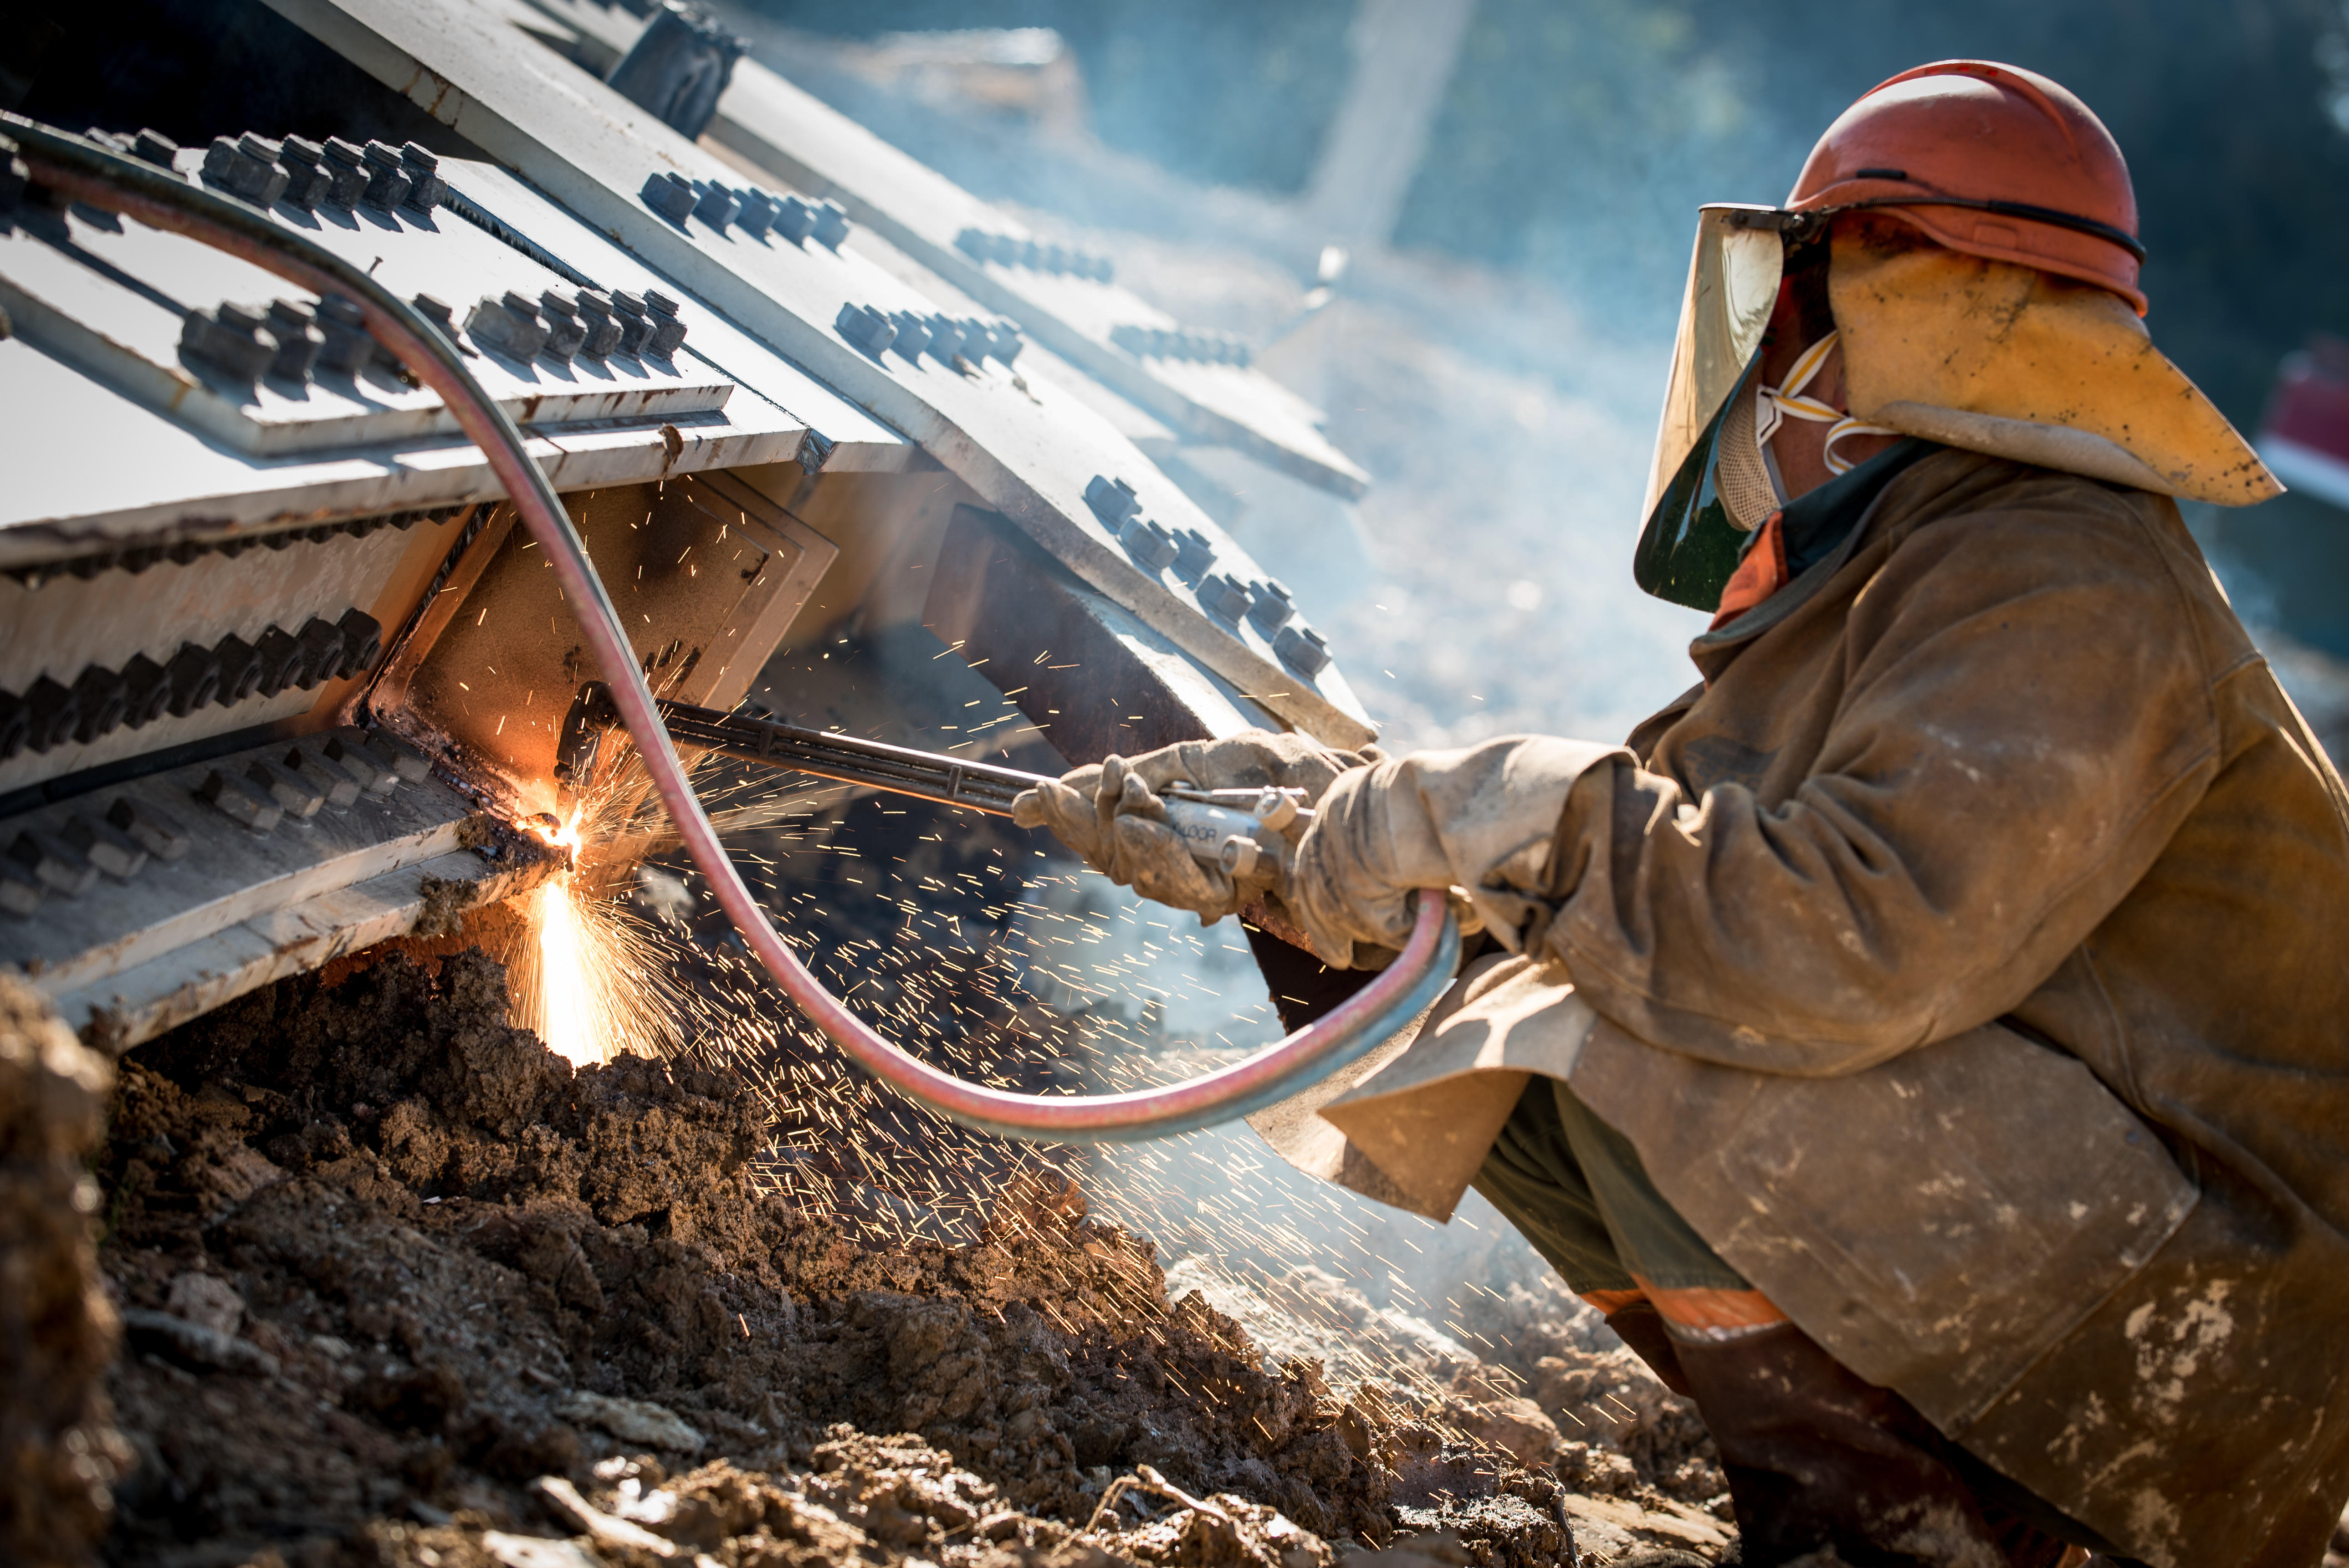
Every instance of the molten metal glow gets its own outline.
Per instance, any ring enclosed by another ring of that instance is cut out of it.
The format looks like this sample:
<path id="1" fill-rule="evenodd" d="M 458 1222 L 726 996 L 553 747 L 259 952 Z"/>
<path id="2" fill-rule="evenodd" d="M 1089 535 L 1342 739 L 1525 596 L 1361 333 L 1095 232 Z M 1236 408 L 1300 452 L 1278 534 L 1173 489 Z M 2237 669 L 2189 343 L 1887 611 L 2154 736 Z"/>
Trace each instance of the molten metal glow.
<path id="1" fill-rule="evenodd" d="M 587 923 L 573 896 L 573 879 L 567 875 L 539 889 L 535 913 L 537 968 L 533 991 L 535 1031 L 553 1049 L 577 1066 L 605 1060 L 609 1035 L 595 1026 L 599 998 L 588 956 Z"/>
<path id="2" fill-rule="evenodd" d="M 591 894 L 582 875 L 571 871 L 551 880 L 528 897 L 526 938 L 512 961 L 519 1026 L 532 1029 L 551 1048 L 577 1067 L 604 1062 L 624 1053 L 659 1057 L 674 1043 L 675 988 L 659 965 L 654 945 L 618 901 Z M 582 826 L 590 808 L 583 806 L 560 829 L 541 834 L 552 846 L 577 854 L 586 836 Z"/>

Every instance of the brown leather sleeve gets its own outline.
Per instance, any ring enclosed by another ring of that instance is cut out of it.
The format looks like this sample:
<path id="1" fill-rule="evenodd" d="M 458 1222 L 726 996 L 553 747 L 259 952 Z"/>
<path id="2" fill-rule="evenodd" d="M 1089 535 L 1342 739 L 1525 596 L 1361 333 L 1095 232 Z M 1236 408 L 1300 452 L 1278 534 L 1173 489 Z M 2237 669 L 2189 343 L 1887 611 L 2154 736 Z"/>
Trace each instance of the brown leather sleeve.
<path id="1" fill-rule="evenodd" d="M 1640 769 L 1624 761 L 1589 773 L 1568 797 L 1553 865 L 1563 906 L 1543 937 L 1598 1010 L 1638 1037 L 1723 1064 L 1798 1075 L 1845 1073 L 1990 1021 L 2020 1003 L 2128 892 L 2209 784 L 2219 750 L 2209 676 L 2173 583 L 2128 509 L 1962 514 L 1916 532 L 1894 549 L 1842 617 L 1805 637 L 1791 624 L 1744 649 Z M 1791 783 L 1768 784 L 1764 759 L 1814 747 L 1811 762 Z M 1840 634 L 1838 655 L 1822 665 L 1815 638 Z"/>

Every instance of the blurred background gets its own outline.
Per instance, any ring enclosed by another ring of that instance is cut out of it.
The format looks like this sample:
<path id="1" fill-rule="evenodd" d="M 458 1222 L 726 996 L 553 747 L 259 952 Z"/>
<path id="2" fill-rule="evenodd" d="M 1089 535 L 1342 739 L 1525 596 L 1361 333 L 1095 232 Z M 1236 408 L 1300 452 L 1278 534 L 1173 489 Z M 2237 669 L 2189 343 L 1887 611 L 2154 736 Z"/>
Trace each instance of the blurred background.
<path id="1" fill-rule="evenodd" d="M 1330 436 L 1374 476 L 1371 494 L 1351 508 L 1243 462 L 1175 477 L 1211 494 L 1258 557 L 1299 589 L 1396 745 L 1448 744 L 1523 727 L 1612 738 L 1688 683 L 1682 647 L 1697 618 L 1640 597 L 1628 577 L 1641 481 L 1697 203 L 1782 198 L 1818 132 L 1869 86 L 1914 63 L 1962 55 L 2015 62 L 2064 81 L 2102 115 L 2130 159 L 2141 210 L 2154 338 L 2275 459 L 2295 493 L 2245 513 L 2199 509 L 2189 519 L 2239 608 L 2337 754 L 2349 733 L 2349 352 L 2323 336 L 2349 325 L 2349 6 L 2337 0 L 1977 0 L 1961 8 L 1865 0 L 739 0 L 725 13 L 762 60 L 981 195 L 1011 205 L 1049 235 L 1113 255 L 1121 279 L 1188 323 L 1247 335 L 1268 369 L 1329 409 Z"/>

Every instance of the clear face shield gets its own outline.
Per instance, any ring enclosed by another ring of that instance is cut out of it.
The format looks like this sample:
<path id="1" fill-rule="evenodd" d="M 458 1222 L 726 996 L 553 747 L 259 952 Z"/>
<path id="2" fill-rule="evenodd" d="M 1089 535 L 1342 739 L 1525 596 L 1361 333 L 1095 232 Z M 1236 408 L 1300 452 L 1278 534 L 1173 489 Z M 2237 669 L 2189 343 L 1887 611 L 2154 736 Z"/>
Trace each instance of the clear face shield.
<path id="1" fill-rule="evenodd" d="M 1816 216 L 1757 206 L 1723 204 L 1702 207 L 1634 564 L 1635 580 L 1645 593 L 1708 612 L 1716 606 L 1750 534 L 1782 504 L 1780 487 L 1756 438 L 1757 399 L 1753 394 L 1764 337 L 1785 275 L 1787 250 L 1821 229 Z"/>

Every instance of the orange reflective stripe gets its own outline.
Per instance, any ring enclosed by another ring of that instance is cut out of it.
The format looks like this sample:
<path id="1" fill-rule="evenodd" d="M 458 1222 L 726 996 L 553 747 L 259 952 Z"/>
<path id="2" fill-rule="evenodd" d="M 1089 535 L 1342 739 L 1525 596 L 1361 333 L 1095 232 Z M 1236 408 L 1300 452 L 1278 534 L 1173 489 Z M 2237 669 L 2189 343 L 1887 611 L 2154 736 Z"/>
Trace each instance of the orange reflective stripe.
<path id="1" fill-rule="evenodd" d="M 1775 593 L 1788 580 L 1789 574 L 1782 526 L 1783 511 L 1772 511 L 1725 586 L 1710 630 L 1719 630 Z"/>
<path id="2" fill-rule="evenodd" d="M 1580 1298 L 1606 1316 L 1647 1298 L 1645 1291 L 1636 1288 L 1628 1290 L 1612 1290 L 1592 1291 L 1580 1293 Z"/>
<path id="3" fill-rule="evenodd" d="M 1789 1321 L 1760 1291 L 1710 1288 L 1662 1289 L 1642 1282 L 1643 1290 L 1671 1327 L 1702 1334 L 1744 1331 L 1766 1327 Z"/>

